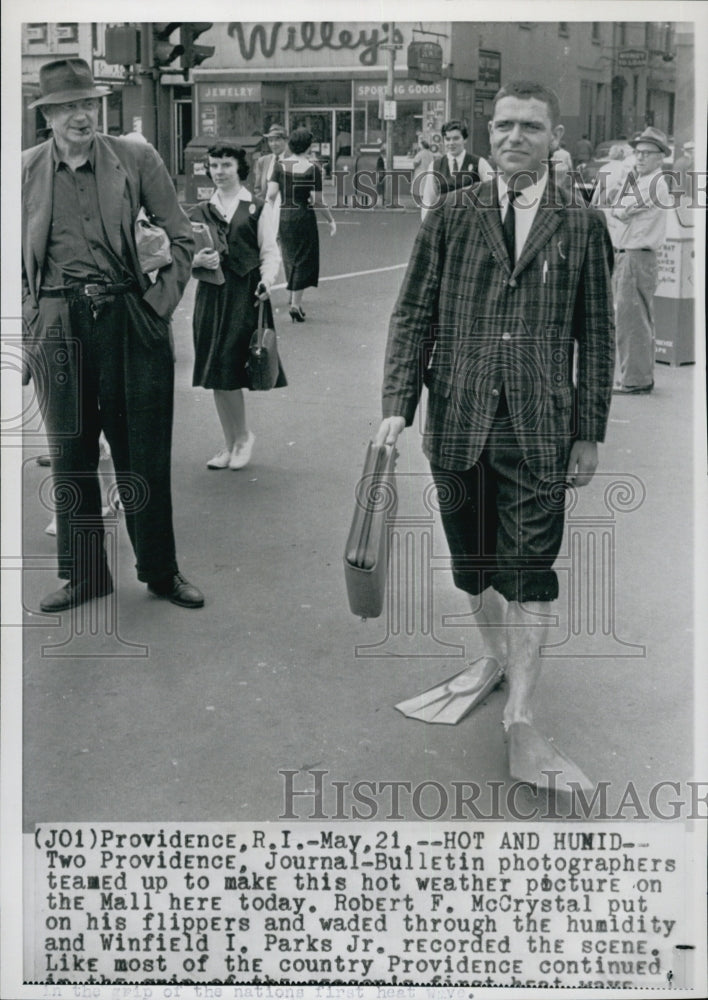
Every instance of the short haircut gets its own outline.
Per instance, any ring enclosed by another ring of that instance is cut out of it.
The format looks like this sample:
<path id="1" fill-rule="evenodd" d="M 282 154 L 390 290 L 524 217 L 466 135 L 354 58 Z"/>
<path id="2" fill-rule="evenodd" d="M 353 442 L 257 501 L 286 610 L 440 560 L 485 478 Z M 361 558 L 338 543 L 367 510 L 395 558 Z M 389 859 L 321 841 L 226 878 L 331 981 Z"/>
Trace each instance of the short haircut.
<path id="1" fill-rule="evenodd" d="M 291 133 L 288 139 L 288 144 L 292 152 L 297 155 L 304 153 L 309 149 L 313 141 L 313 135 L 311 131 L 305 128 L 296 128 Z"/>
<path id="2" fill-rule="evenodd" d="M 442 125 L 441 132 L 444 137 L 449 132 L 458 130 L 461 132 L 463 139 L 468 139 L 468 130 L 465 124 L 460 120 L 450 120 Z"/>
<path id="3" fill-rule="evenodd" d="M 226 143 L 219 143 L 210 147 L 207 152 L 207 157 L 211 158 L 220 159 L 230 158 L 237 161 L 237 171 L 239 179 L 243 181 L 247 179 L 250 169 L 247 160 L 245 149 Z"/>
<path id="4" fill-rule="evenodd" d="M 503 97 L 514 97 L 524 100 L 536 99 L 543 102 L 547 105 L 552 126 L 554 127 L 560 123 L 560 103 L 557 95 L 552 89 L 534 81 L 521 80 L 511 82 L 503 86 L 496 94 L 494 100 L 494 113 L 497 104 Z"/>
<path id="5" fill-rule="evenodd" d="M 622 144 L 615 144 L 610 147 L 608 154 L 609 159 L 614 160 L 623 160 L 625 156 L 625 150 Z"/>

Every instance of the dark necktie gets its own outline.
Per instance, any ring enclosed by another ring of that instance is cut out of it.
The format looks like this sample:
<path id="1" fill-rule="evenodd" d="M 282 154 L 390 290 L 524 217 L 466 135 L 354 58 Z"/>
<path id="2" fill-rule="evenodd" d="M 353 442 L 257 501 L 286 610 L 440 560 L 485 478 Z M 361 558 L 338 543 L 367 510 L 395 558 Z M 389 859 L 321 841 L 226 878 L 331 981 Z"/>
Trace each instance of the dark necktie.
<path id="1" fill-rule="evenodd" d="M 514 202 L 517 196 L 516 192 L 508 190 L 508 204 L 502 227 L 503 231 L 504 239 L 509 255 L 510 260 L 513 268 L 516 262 L 515 255 L 515 215 Z"/>
<path id="2" fill-rule="evenodd" d="M 456 158 L 453 158 L 452 163 L 452 173 L 453 175 L 457 173 L 458 171 L 458 162 Z"/>

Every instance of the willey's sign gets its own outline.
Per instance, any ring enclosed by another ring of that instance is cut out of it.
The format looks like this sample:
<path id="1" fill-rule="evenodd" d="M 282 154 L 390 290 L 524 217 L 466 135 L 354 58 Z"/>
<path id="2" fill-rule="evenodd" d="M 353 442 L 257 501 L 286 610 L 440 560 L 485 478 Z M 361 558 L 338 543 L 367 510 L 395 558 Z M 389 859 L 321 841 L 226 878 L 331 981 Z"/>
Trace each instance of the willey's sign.
<path id="1" fill-rule="evenodd" d="M 387 51 L 380 47 L 391 42 L 402 47 L 396 51 L 396 65 L 401 68 L 405 66 L 407 44 L 414 40 L 413 29 L 420 26 L 416 23 L 396 23 L 392 37 L 390 22 L 243 22 L 215 23 L 213 28 L 199 40 L 215 46 L 215 53 L 201 69 L 205 72 L 211 69 L 318 67 L 386 67 Z M 425 22 L 425 30 L 444 33 L 446 26 L 443 22 Z M 443 39 L 447 43 L 444 59 L 449 59 L 449 39 Z"/>

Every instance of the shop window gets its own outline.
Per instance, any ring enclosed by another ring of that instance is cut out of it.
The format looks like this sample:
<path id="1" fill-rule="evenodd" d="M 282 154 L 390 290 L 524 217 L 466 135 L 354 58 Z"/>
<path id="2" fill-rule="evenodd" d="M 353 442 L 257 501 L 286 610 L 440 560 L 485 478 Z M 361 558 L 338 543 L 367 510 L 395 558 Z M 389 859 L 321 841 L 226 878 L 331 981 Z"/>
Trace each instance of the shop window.
<path id="1" fill-rule="evenodd" d="M 322 106 L 347 106 L 351 104 L 351 81 L 315 81 L 294 82 L 290 86 L 290 103 L 292 107 Z"/>
<path id="2" fill-rule="evenodd" d="M 120 135 L 123 133 L 122 108 L 122 95 L 121 90 L 112 91 L 106 98 L 104 131 L 111 135 Z"/>
<path id="3" fill-rule="evenodd" d="M 200 126 L 200 133 L 222 137 L 248 137 L 262 134 L 262 116 L 260 103 L 218 103 L 201 105 L 200 112 L 201 119 Z"/>

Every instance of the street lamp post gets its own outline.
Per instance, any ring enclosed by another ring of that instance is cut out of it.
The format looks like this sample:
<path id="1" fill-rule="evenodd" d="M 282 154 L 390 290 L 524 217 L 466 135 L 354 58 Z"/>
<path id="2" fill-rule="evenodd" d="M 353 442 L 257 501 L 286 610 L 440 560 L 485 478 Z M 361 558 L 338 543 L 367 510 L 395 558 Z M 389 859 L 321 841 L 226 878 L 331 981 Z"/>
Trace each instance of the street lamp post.
<path id="1" fill-rule="evenodd" d="M 393 101 L 395 96 L 394 87 L 395 51 L 394 37 L 395 35 L 395 24 L 391 21 L 389 32 L 389 42 L 386 48 L 388 52 L 387 69 L 387 90 L 386 97 L 387 101 Z M 389 118 L 386 123 L 385 166 L 387 171 L 392 170 L 393 164 L 393 121 Z"/>

